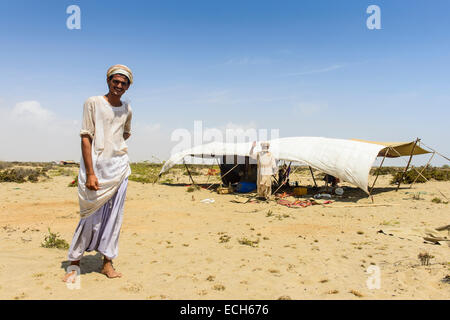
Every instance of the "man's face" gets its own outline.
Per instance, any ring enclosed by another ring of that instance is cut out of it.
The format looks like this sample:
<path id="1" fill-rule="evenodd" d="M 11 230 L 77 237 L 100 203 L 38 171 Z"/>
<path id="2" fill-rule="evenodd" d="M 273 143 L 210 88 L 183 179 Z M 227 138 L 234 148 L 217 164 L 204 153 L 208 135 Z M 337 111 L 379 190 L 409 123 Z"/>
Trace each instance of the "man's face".
<path id="1" fill-rule="evenodd" d="M 107 80 L 109 91 L 112 95 L 121 96 L 128 90 L 129 86 L 129 81 L 127 77 L 123 75 L 119 74 L 114 74 L 110 80 Z"/>

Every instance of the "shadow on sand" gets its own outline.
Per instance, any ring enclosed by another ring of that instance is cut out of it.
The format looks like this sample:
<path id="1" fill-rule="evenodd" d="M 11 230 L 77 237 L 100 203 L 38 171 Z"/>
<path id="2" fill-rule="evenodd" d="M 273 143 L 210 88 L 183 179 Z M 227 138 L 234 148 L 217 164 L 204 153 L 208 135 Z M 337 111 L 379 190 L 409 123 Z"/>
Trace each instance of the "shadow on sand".
<path id="1" fill-rule="evenodd" d="M 99 253 L 94 254 L 96 255 L 87 255 L 83 256 L 80 262 L 80 270 L 82 275 L 84 274 L 88 274 L 94 272 L 100 273 L 103 266 L 103 255 Z M 70 265 L 70 261 L 66 260 L 66 261 L 61 262 L 61 268 L 65 270 L 65 272 Z"/>
<path id="2" fill-rule="evenodd" d="M 307 199 L 312 198 L 315 194 L 322 193 L 327 193 L 331 194 L 336 202 L 348 202 L 355 203 L 360 200 L 369 198 L 368 194 L 367 194 L 362 190 L 358 188 L 345 186 L 344 189 L 344 196 L 336 196 L 329 188 L 328 190 L 324 187 L 315 187 L 310 185 L 304 187 L 308 188 L 308 194 L 297 198 L 302 199 Z M 375 196 L 379 194 L 395 191 L 397 186 L 393 186 L 391 187 L 382 187 L 373 189 L 371 195 Z M 195 184 L 203 189 L 210 188 L 207 190 L 214 192 L 220 186 L 219 182 L 214 184 Z M 240 193 L 234 192 L 233 195 L 238 195 L 242 197 L 250 198 L 254 198 L 257 194 L 255 192 L 245 193 Z M 163 183 L 163 185 L 174 187 L 187 187 L 193 184 L 169 183 Z M 276 192 L 279 194 L 284 192 L 291 193 L 293 192 L 293 187 L 282 187 Z M 408 189 L 409 188 L 405 187 L 398 190 Z M 278 188 L 273 187 L 273 192 Z"/>

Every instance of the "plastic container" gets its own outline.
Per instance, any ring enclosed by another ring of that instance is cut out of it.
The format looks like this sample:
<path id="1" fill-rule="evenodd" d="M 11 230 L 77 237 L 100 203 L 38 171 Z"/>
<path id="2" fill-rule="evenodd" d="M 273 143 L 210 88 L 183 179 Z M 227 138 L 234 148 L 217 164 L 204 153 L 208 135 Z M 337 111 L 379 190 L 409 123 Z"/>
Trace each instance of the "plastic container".
<path id="1" fill-rule="evenodd" d="M 314 198 L 317 199 L 331 199 L 331 195 L 329 194 L 324 193 L 322 194 L 318 194 L 314 195 Z"/>
<path id="2" fill-rule="evenodd" d="M 335 194 L 341 196 L 344 194 L 344 189 L 339 187 L 335 189 Z"/>
<path id="3" fill-rule="evenodd" d="M 236 192 L 241 193 L 246 193 L 254 191 L 257 188 L 256 183 L 248 182 L 239 182 L 236 189 Z"/>
<path id="4" fill-rule="evenodd" d="M 295 196 L 299 196 L 306 195 L 308 191 L 307 188 L 303 187 L 297 187 L 295 188 L 294 188 L 293 192 Z"/>

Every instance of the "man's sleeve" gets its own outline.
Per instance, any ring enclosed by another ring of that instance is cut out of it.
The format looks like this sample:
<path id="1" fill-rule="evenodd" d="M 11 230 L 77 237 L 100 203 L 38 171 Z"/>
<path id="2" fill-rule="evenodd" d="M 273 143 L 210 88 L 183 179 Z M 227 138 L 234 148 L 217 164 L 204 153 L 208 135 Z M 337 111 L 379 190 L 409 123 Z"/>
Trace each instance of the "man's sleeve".
<path id="1" fill-rule="evenodd" d="M 94 118 L 95 110 L 95 105 L 94 100 L 90 98 L 84 104 L 82 123 L 82 126 L 80 132 L 80 136 L 87 135 L 89 135 L 92 139 L 94 138 L 95 130 L 95 116 Z"/>
<path id="2" fill-rule="evenodd" d="M 276 174 L 278 170 L 278 167 L 275 159 L 272 155 L 272 165 L 273 173 Z"/>
<path id="3" fill-rule="evenodd" d="M 128 104 L 128 113 L 124 128 L 124 133 L 132 134 L 131 133 L 131 128 L 132 112 L 131 108 Z"/>
<path id="4" fill-rule="evenodd" d="M 257 154 L 259 154 L 254 152 L 254 147 L 252 147 L 249 154 L 249 157 L 255 160 L 257 160 Z"/>

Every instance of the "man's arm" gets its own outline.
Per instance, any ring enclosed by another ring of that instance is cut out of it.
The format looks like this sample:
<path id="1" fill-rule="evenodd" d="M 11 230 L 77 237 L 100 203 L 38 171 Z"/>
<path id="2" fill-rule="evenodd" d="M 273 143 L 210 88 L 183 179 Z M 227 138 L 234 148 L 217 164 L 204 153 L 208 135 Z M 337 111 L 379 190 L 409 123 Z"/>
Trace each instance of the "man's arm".
<path id="1" fill-rule="evenodd" d="M 99 188 L 98 180 L 93 169 L 92 157 L 92 153 L 91 149 L 92 145 L 92 140 L 89 135 L 82 135 L 81 142 L 82 155 L 86 170 L 86 187 L 91 190 L 98 190 Z"/>
<path id="2" fill-rule="evenodd" d="M 254 153 L 254 149 L 256 145 L 256 141 L 253 142 L 250 152 L 249 151 L 249 155 L 250 157 L 256 160 L 256 155 Z"/>

